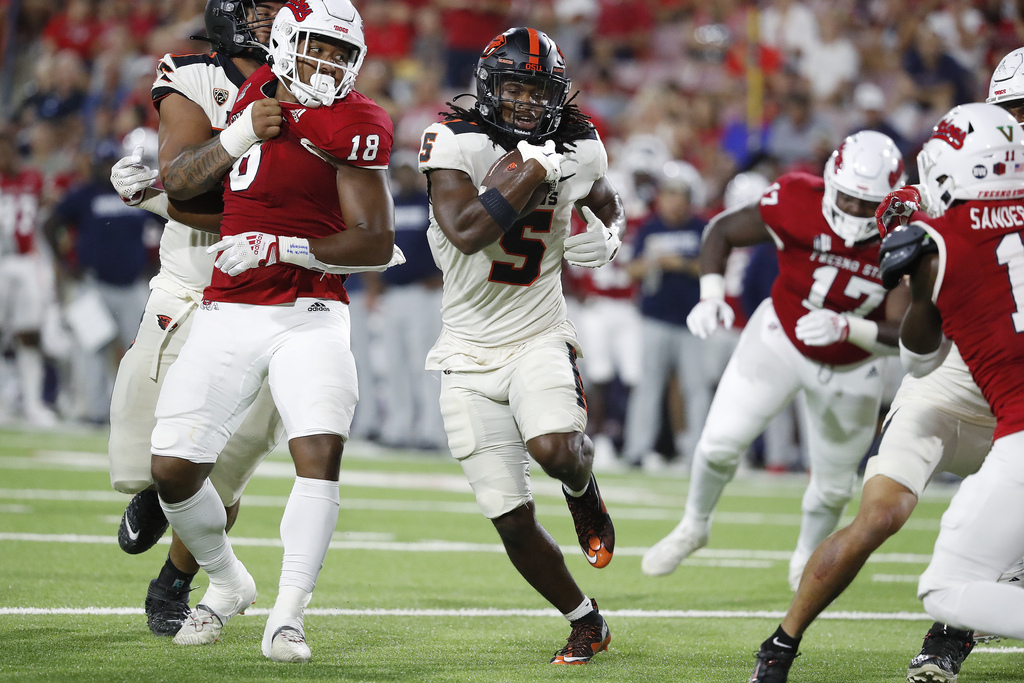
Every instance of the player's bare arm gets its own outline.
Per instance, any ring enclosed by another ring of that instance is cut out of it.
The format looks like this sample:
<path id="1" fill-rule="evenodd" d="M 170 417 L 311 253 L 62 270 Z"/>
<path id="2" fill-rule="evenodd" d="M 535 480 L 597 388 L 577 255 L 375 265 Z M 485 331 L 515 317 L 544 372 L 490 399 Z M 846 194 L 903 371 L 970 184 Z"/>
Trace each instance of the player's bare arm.
<path id="1" fill-rule="evenodd" d="M 160 144 L 159 156 L 161 176 L 165 190 L 172 201 L 190 200 L 217 187 L 240 154 L 225 147 L 226 141 L 224 134 L 240 122 L 241 117 L 251 116 L 252 134 L 259 140 L 271 139 L 280 133 L 282 121 L 280 102 L 272 98 L 255 101 L 249 113 L 245 113 L 220 135 L 210 138 L 210 122 L 201 108 L 184 97 L 171 95 L 161 103 Z"/>
<path id="2" fill-rule="evenodd" d="M 712 219 L 706 227 L 703 234 L 700 255 L 701 272 L 705 274 L 724 274 L 727 260 L 732 250 L 741 247 L 751 246 L 772 240 L 772 236 L 762 218 L 757 204 L 752 204 L 737 211 L 721 214 Z"/>
<path id="3" fill-rule="evenodd" d="M 581 211 L 583 206 L 589 207 L 600 220 L 607 226 L 620 234 L 625 230 L 626 222 L 624 210 L 617 192 L 614 187 L 605 176 L 596 181 L 587 196 L 577 202 L 577 209 Z"/>
<path id="4" fill-rule="evenodd" d="M 939 258 L 937 254 L 929 254 L 924 256 L 910 280 L 909 290 L 911 301 L 902 322 L 899 338 L 905 348 L 917 354 L 927 354 L 935 352 L 939 348 L 942 341 L 942 319 L 939 310 L 932 300 L 932 294 L 939 267 Z"/>
<path id="5" fill-rule="evenodd" d="M 435 169 L 428 174 L 428 186 L 435 219 L 448 240 L 462 253 L 473 254 L 501 238 L 504 232 L 479 199 L 479 190 L 465 172 L 451 169 Z M 524 209 L 539 184 L 544 181 L 546 172 L 539 162 L 531 159 L 523 164 L 521 173 L 511 174 L 500 183 L 496 189 L 517 213 Z"/>
<path id="6" fill-rule="evenodd" d="M 320 262 L 336 265 L 373 266 L 387 264 L 392 257 L 394 245 L 394 207 L 387 171 L 361 168 L 339 163 L 337 170 L 337 180 L 339 199 L 347 230 L 328 237 L 309 240 L 310 253 Z"/>

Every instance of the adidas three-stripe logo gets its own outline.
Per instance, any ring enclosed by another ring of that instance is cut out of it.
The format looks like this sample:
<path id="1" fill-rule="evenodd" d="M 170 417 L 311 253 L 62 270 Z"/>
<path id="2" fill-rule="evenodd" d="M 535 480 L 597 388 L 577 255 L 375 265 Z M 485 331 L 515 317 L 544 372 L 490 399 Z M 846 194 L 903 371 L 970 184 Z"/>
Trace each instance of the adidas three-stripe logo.
<path id="1" fill-rule="evenodd" d="M 310 305 L 307 310 L 311 312 L 329 312 L 330 308 L 321 302 L 317 301 Z"/>

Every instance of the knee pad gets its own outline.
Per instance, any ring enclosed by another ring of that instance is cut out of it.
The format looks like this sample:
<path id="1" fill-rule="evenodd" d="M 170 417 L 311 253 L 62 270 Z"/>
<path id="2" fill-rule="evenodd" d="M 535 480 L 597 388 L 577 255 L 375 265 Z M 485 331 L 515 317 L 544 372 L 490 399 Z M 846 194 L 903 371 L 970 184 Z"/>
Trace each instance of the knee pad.
<path id="1" fill-rule="evenodd" d="M 853 497 L 853 485 L 843 488 L 839 486 L 834 486 L 823 487 L 812 477 L 811 481 L 803 496 L 802 509 L 806 511 L 823 509 L 834 511 L 843 509 Z"/>

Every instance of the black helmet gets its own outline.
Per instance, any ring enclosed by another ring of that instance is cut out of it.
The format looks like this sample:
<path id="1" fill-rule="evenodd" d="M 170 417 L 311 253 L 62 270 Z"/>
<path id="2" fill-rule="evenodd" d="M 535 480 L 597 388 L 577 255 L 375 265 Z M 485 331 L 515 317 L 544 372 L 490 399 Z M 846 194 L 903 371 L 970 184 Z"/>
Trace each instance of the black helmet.
<path id="1" fill-rule="evenodd" d="M 254 30 L 270 23 L 265 20 L 255 19 L 249 21 L 249 16 L 256 17 L 255 0 L 207 0 L 205 14 L 206 39 L 212 44 L 214 51 L 230 56 L 234 56 L 248 50 L 255 50 L 256 55 L 263 57 L 265 53 L 255 35 Z"/>
<path id="2" fill-rule="evenodd" d="M 486 121 L 492 125 L 521 139 L 537 141 L 553 133 L 559 126 L 563 107 L 570 87 L 570 80 L 566 77 L 564 57 L 554 41 L 542 31 L 524 27 L 515 27 L 494 38 L 484 50 L 478 62 L 475 74 L 477 89 L 477 109 Z M 509 98 L 502 98 L 503 88 L 509 83 L 519 83 L 534 88 L 530 102 Z M 541 107 L 543 112 L 535 125 L 527 129 L 517 127 L 515 120 L 521 113 L 534 112 Z M 502 104 L 512 107 L 513 123 L 505 122 L 502 113 Z"/>

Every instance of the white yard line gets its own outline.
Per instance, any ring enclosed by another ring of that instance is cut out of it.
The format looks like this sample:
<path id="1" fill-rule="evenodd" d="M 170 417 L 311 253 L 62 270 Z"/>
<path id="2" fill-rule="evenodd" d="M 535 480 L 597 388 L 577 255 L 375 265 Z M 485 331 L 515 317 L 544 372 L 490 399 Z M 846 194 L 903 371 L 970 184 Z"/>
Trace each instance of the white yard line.
<path id="1" fill-rule="evenodd" d="M 369 539 L 362 535 L 355 538 L 349 537 L 343 532 L 337 532 L 329 547 L 336 550 L 361 550 L 399 552 L 479 552 L 505 554 L 504 547 L 500 544 L 461 542 L 438 540 L 428 540 L 415 542 L 403 542 Z M 693 558 L 687 560 L 687 565 L 756 568 L 766 568 L 777 562 L 789 562 L 791 553 L 787 551 L 773 551 L 738 549 L 712 549 L 704 548 L 696 552 Z M 99 544 L 109 545 L 118 542 L 115 535 L 43 534 L 0 532 L 0 542 L 21 542 Z M 901 564 L 928 564 L 931 555 L 902 553 L 876 553 L 869 558 L 869 562 Z M 250 538 L 232 536 L 231 541 L 233 546 L 267 547 L 282 547 L 280 538 Z M 642 556 L 647 547 L 618 547 L 614 553 L 621 556 Z M 577 545 L 563 547 L 563 553 L 577 553 Z M 168 545 L 169 538 L 165 537 L 158 543 Z"/>

